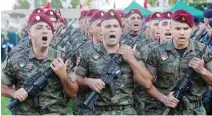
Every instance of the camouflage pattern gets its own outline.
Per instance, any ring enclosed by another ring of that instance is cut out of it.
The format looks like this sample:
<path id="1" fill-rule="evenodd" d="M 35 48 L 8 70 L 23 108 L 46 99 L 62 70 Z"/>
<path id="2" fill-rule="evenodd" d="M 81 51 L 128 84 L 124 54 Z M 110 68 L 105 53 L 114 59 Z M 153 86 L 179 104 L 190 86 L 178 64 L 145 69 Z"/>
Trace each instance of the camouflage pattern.
<path id="1" fill-rule="evenodd" d="M 152 50 L 148 58 L 146 63 L 148 68 L 151 73 L 157 77 L 155 82 L 154 84 L 158 90 L 165 94 L 166 95 L 168 95 L 171 90 L 173 90 L 173 89 L 181 78 L 187 78 L 189 69 L 188 65 L 190 60 L 194 57 L 201 57 L 199 55 L 204 46 L 204 45 L 198 42 L 191 40 L 190 39 L 189 44 L 182 58 L 181 59 L 179 55 L 175 48 L 174 48 L 172 40 L 167 43 L 163 44 L 162 44 Z M 202 104 L 202 101 L 201 101 L 203 93 L 207 90 L 208 87 L 206 82 L 202 79 L 199 74 L 196 73 L 195 77 L 193 77 L 194 84 L 193 87 L 190 92 L 186 93 L 184 97 L 179 101 L 181 101 L 178 105 L 174 113 L 172 114 L 183 114 L 188 115 L 188 114 L 192 115 L 196 114 L 201 115 L 205 115 L 205 109 Z M 207 49 L 203 57 L 203 58 L 205 62 L 205 66 L 208 70 L 212 70 L 212 53 Z M 156 110 L 156 114 L 162 114 L 166 107 L 161 103 L 155 101 L 154 108 L 149 112 L 155 112 Z"/>
<path id="2" fill-rule="evenodd" d="M 125 41 L 123 42 L 128 44 L 127 45 L 131 46 L 133 48 L 137 46 L 139 44 L 144 40 L 146 39 L 144 38 L 143 38 L 142 34 L 140 34 L 136 37 L 133 37 L 129 34 L 126 35 L 125 34 L 121 40 L 121 41 Z"/>
<path id="3" fill-rule="evenodd" d="M 153 42 L 152 42 L 144 46 L 143 47 L 143 43 L 138 44 L 137 48 L 136 49 L 138 50 L 140 57 L 142 57 L 143 62 L 147 62 L 146 61 L 151 50 L 159 45 L 159 42 L 157 41 Z"/>
<path id="4" fill-rule="evenodd" d="M 30 47 L 31 47 L 32 44 L 28 37 L 21 39 L 24 41 L 19 41 L 19 43 L 12 49 L 11 50 L 7 56 L 8 58 L 12 57 L 15 53 L 19 53 L 21 51 Z"/>
<path id="5" fill-rule="evenodd" d="M 121 68 L 123 72 L 122 76 L 124 76 L 116 81 L 114 85 L 115 86 L 116 94 L 112 98 L 111 93 L 109 87 L 105 86 L 107 87 L 101 91 L 101 97 L 97 98 L 96 105 L 95 103 L 96 110 L 97 111 L 92 114 L 95 114 L 100 112 L 103 114 L 111 114 L 113 111 L 117 113 L 126 113 L 136 114 L 133 109 L 133 98 L 132 93 L 134 82 L 133 77 L 133 73 L 129 65 L 125 62 L 121 63 Z M 99 78 L 100 75 L 103 69 L 106 65 L 111 59 L 106 50 L 101 43 L 97 45 L 94 45 L 94 48 L 88 50 L 81 55 L 81 59 L 76 71 L 76 74 L 81 75 L 84 77 L 93 78 Z M 115 107 L 115 106 L 119 107 L 126 106 L 132 106 L 125 109 L 121 109 L 121 111 L 120 112 L 117 108 L 116 110 L 112 108 L 108 110 L 106 109 L 111 107 Z M 90 91 L 89 93 L 84 93 L 86 97 L 85 98 L 89 95 Z M 126 109 L 128 109 L 133 110 L 129 113 L 128 110 Z M 127 112 L 125 112 L 125 110 L 127 110 Z"/>
<path id="6" fill-rule="evenodd" d="M 206 35 L 207 35 L 207 31 L 205 30 L 200 30 L 198 27 L 192 35 L 191 34 L 191 39 L 195 40 L 199 42 L 203 43 L 203 40 Z"/>
<path id="7" fill-rule="evenodd" d="M 62 56 L 61 52 L 59 52 L 51 48 L 49 48 L 49 52 L 48 57 L 42 60 L 40 60 L 36 59 L 32 49 L 32 47 L 20 51 L 16 51 L 20 54 L 16 54 L 11 57 L 6 59 L 4 63 L 4 66 L 2 71 L 1 82 L 9 86 L 15 85 L 15 89 L 23 88 L 26 81 L 36 74 L 41 73 L 45 70 L 50 67 L 50 63 L 56 58 L 58 57 L 62 57 Z M 28 115 L 55 114 L 66 114 L 67 112 L 67 105 L 68 99 L 65 94 L 61 83 L 59 79 L 56 75 L 51 75 L 51 78 L 48 78 L 47 80 L 49 84 L 47 86 L 44 90 L 39 92 L 38 97 L 38 102 L 39 104 L 37 108 L 34 108 L 32 95 L 30 96 L 24 101 L 16 107 L 15 112 L 13 112 L 13 114 L 20 115 Z"/>

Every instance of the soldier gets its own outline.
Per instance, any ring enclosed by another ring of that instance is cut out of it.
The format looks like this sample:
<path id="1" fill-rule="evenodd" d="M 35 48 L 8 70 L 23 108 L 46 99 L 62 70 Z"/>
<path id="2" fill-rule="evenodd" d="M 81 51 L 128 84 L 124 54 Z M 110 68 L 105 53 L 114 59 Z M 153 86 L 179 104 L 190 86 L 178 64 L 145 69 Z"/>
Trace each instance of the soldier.
<path id="1" fill-rule="evenodd" d="M 54 10 L 48 10 L 44 12 L 46 13 L 45 14 L 50 17 L 50 18 L 53 23 L 54 30 L 56 30 L 60 25 L 60 18 Z"/>
<path id="2" fill-rule="evenodd" d="M 143 18 L 141 12 L 137 9 L 131 9 L 126 15 L 127 20 L 130 31 L 129 34 L 127 33 L 128 35 L 125 34 L 123 39 L 121 40 L 127 41 L 127 44 L 131 46 L 134 50 L 135 49 L 137 44 L 142 41 L 143 38 L 141 38 L 141 34 L 142 18 Z"/>
<path id="3" fill-rule="evenodd" d="M 149 56 L 147 60 L 147 67 L 153 76 L 152 81 L 155 84 L 151 88 L 147 90 L 147 93 L 159 101 L 155 100 L 154 111 L 152 114 L 162 114 L 167 107 L 176 108 L 170 114 L 191 115 L 195 114 L 200 115 L 205 115 L 206 113 L 205 109 L 202 103 L 202 94 L 207 90 L 208 86 L 212 86 L 212 53 L 207 49 L 203 56 L 200 56 L 200 52 L 203 50 L 204 45 L 198 42 L 191 40 L 189 40 L 192 29 L 193 23 L 193 18 L 191 14 L 184 10 L 178 10 L 173 13 L 172 17 L 172 31 L 173 39 L 167 43 L 159 45 L 159 46 L 153 49 Z M 192 80 L 193 84 L 192 88 L 184 93 L 182 99 L 177 99 L 173 96 L 174 88 L 181 78 L 187 78 L 189 72 L 190 74 L 190 67 L 195 70 L 195 74 Z"/>
<path id="4" fill-rule="evenodd" d="M 198 41 L 202 43 L 203 43 L 203 40 L 206 35 L 207 35 L 207 33 L 206 29 L 208 25 L 208 21 L 211 20 L 212 20 L 212 14 L 211 16 L 212 12 L 212 9 L 207 9 L 209 10 L 205 10 L 204 13 L 204 23 L 201 23 L 201 21 L 198 27 L 196 32 L 191 35 L 191 39 Z"/>
<path id="5" fill-rule="evenodd" d="M 57 14 L 57 15 L 61 17 L 62 15 L 60 9 L 56 9 L 55 11 Z"/>
<path id="6" fill-rule="evenodd" d="M 104 14 L 102 18 L 101 25 L 101 30 L 103 43 L 94 46 L 94 49 L 90 49 L 83 53 L 81 57 L 80 62 L 77 68 L 76 73 L 78 75 L 77 82 L 82 86 L 86 87 L 86 86 L 99 93 L 101 97 L 97 97 L 96 101 L 95 106 L 96 111 L 85 111 L 83 110 L 81 114 L 102 114 L 119 115 L 136 114 L 136 113 L 133 107 L 133 101 L 132 92 L 134 83 L 133 78 L 140 84 L 145 88 L 150 88 L 148 76 L 150 76 L 147 70 L 142 67 L 140 63 L 140 59 L 138 62 L 134 57 L 132 47 L 125 45 L 120 45 L 119 41 L 120 39 L 122 30 L 121 29 L 122 24 L 120 16 L 115 10 L 110 10 Z M 124 60 L 120 65 L 123 72 L 122 77 L 115 81 L 114 86 L 116 91 L 114 96 L 112 97 L 110 93 L 109 89 L 105 84 L 99 77 L 103 69 L 114 56 L 119 54 L 123 56 Z M 90 94 L 85 93 L 84 97 Z M 118 50 L 118 54 L 117 53 Z"/>
<path id="7" fill-rule="evenodd" d="M 101 25 L 100 24 L 102 16 L 104 15 L 104 11 L 99 10 L 95 12 L 92 16 L 89 21 L 90 23 L 90 25 L 89 30 L 92 36 L 92 38 L 91 41 L 92 39 L 93 44 L 96 44 L 101 42 L 101 38 L 100 29 Z"/>
<path id="8" fill-rule="evenodd" d="M 50 42 L 51 43 L 53 35 L 53 25 L 49 17 L 42 13 L 39 13 L 32 18 L 29 25 L 30 27 L 30 37 L 31 35 L 30 41 L 33 45 L 29 48 L 25 49 L 14 55 L 8 59 L 4 62 L 4 66 L 2 70 L 1 82 L 2 84 L 1 88 L 2 92 L 2 96 L 18 99 L 21 103 L 17 105 L 12 113 L 15 115 L 29 115 L 58 114 L 67 114 L 67 103 L 70 98 L 75 98 L 78 88 L 77 83 L 71 81 L 66 70 L 67 68 L 68 62 L 64 62 L 61 58 L 62 57 L 61 53 L 49 47 Z M 50 66 L 56 75 L 51 75 L 51 77 L 47 78 L 48 84 L 44 89 L 44 90 L 39 92 L 37 97 L 35 96 L 29 96 L 24 87 L 27 81 L 35 75 L 39 73 L 42 74 L 44 70 L 50 67 Z M 11 87 L 14 86 L 15 88 Z"/>
<path id="9" fill-rule="evenodd" d="M 156 12 L 152 14 L 151 15 L 148 20 L 149 20 L 147 24 L 146 24 L 149 29 L 150 38 L 147 38 L 140 42 L 141 46 L 140 44 L 140 47 L 148 44 L 155 41 L 159 41 L 158 32 L 159 30 L 158 29 L 159 19 L 161 15 L 161 13 L 160 12 Z"/>
<path id="10" fill-rule="evenodd" d="M 172 39 L 171 26 L 171 18 L 172 12 L 165 12 L 161 14 L 158 28 L 160 28 L 160 37 L 161 37 L 159 42 L 157 41 L 151 43 L 146 45 L 143 47 L 138 45 L 137 47 L 140 47 L 138 51 L 141 54 L 139 54 L 143 61 L 145 63 L 151 50 L 160 44 L 166 43 L 168 41 Z M 134 90 L 133 93 L 133 94 L 135 101 L 135 108 L 138 114 L 141 115 L 151 115 L 151 114 L 154 109 L 154 99 L 148 96 L 141 87 L 137 85 Z"/>
<path id="11" fill-rule="evenodd" d="M 139 52 L 141 57 L 142 57 L 144 62 L 146 62 L 146 61 L 148 57 L 149 53 L 151 50 L 152 49 L 158 45 L 161 44 L 165 43 L 171 39 L 172 39 L 171 24 L 171 18 L 172 12 L 166 12 L 162 13 L 159 19 L 158 30 L 160 34 L 160 36 L 159 41 L 155 41 L 144 46 L 143 47 L 143 43 L 139 44 L 138 44 L 137 48 Z"/>

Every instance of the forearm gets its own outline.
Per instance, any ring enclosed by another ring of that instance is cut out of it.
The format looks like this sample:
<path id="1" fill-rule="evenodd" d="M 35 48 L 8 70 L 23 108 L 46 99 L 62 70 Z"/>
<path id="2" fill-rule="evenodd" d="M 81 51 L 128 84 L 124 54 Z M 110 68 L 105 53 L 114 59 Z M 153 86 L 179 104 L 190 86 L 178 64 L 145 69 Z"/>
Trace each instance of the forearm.
<path id="1" fill-rule="evenodd" d="M 78 86 L 77 82 L 72 82 L 69 78 L 68 76 L 65 77 L 60 79 L 61 82 L 65 93 L 69 98 L 75 98 L 77 95 L 78 90 Z"/>
<path id="2" fill-rule="evenodd" d="M 79 86 L 82 87 L 87 87 L 88 86 L 86 80 L 87 82 L 87 78 L 85 78 L 79 75 L 77 75 L 77 79 L 76 80 Z"/>
<path id="3" fill-rule="evenodd" d="M 17 91 L 13 88 L 6 85 L 2 83 L 1 84 L 1 95 L 5 97 L 13 98 L 14 92 Z"/>
<path id="4" fill-rule="evenodd" d="M 141 66 L 137 60 L 135 59 L 133 59 L 129 62 L 128 62 L 133 71 L 135 81 L 140 85 L 146 89 L 149 89 L 150 88 L 152 84 L 151 82 L 151 78 L 152 76 L 146 68 Z"/>
<path id="5" fill-rule="evenodd" d="M 156 99 L 157 100 L 163 103 L 165 102 L 163 101 L 166 96 L 167 95 L 165 95 L 158 90 L 153 84 L 150 89 L 146 90 L 146 91 L 148 94 L 149 95 Z"/>
<path id="6" fill-rule="evenodd" d="M 211 86 L 212 86 L 212 70 L 210 71 L 205 68 L 204 69 L 202 72 L 203 73 L 200 73 L 203 79 Z"/>

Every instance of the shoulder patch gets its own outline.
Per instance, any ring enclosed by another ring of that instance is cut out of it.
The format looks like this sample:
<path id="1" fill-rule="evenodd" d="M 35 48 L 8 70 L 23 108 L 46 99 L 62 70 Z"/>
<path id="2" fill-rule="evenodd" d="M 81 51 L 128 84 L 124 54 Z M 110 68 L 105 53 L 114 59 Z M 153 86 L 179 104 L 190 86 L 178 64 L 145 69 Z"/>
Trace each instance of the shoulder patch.
<path id="1" fill-rule="evenodd" d="M 92 58 L 96 60 L 100 57 L 100 54 L 96 52 L 95 51 L 92 55 Z"/>
<path id="2" fill-rule="evenodd" d="M 27 64 L 25 60 L 26 59 L 21 59 L 18 63 L 19 67 L 22 68 L 26 66 Z"/>
<path id="3" fill-rule="evenodd" d="M 168 59 L 168 56 L 166 52 L 164 52 L 161 54 L 161 58 L 164 62 L 164 60 Z"/>

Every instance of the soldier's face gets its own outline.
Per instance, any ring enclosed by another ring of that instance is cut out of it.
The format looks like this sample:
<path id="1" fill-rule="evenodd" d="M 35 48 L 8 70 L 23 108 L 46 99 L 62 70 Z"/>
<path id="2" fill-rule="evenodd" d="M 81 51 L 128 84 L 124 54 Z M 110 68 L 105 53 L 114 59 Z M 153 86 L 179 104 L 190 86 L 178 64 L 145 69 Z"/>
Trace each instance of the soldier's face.
<path id="1" fill-rule="evenodd" d="M 141 16 L 136 13 L 132 14 L 128 17 L 129 26 L 132 31 L 136 31 L 136 32 L 140 31 L 142 23 L 142 19 Z"/>
<path id="2" fill-rule="evenodd" d="M 50 26 L 46 23 L 44 22 L 40 22 L 35 24 L 30 28 L 29 32 L 30 30 L 30 34 L 33 46 L 40 47 L 38 48 L 43 48 L 47 47 L 51 44 L 53 36 L 52 30 Z"/>
<path id="3" fill-rule="evenodd" d="M 188 42 L 190 37 L 191 31 L 192 33 L 192 28 L 190 28 L 188 24 L 184 23 L 176 22 L 177 21 L 172 21 L 172 32 L 174 43 L 176 43 L 178 45 L 184 45 L 188 44 Z"/>
<path id="4" fill-rule="evenodd" d="M 212 27 L 208 26 L 207 29 L 206 29 L 209 35 L 212 35 Z"/>
<path id="5" fill-rule="evenodd" d="M 150 31 L 152 38 L 154 41 L 158 41 L 159 40 L 158 35 L 158 28 L 159 20 L 152 20 L 149 25 L 150 25 Z"/>
<path id="6" fill-rule="evenodd" d="M 160 40 L 164 42 L 169 41 L 171 39 L 172 39 L 171 24 L 171 20 L 167 19 L 163 19 L 165 20 L 161 20 L 159 23 L 158 29 L 160 34 Z"/>
<path id="7" fill-rule="evenodd" d="M 101 33 L 100 31 L 101 27 L 101 23 L 100 25 L 101 19 L 97 19 L 99 20 L 96 20 L 92 22 L 90 27 L 90 31 L 94 38 L 95 37 L 99 42 L 101 37 L 101 35 L 100 37 Z"/>
<path id="8" fill-rule="evenodd" d="M 107 46 L 114 46 L 118 44 L 122 33 L 122 29 L 117 19 L 108 19 L 110 20 L 106 20 L 101 23 L 101 32 L 103 39 L 103 44 Z"/>

